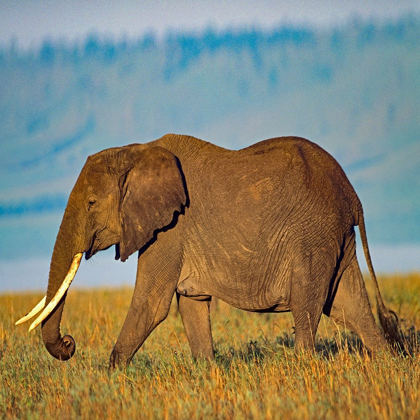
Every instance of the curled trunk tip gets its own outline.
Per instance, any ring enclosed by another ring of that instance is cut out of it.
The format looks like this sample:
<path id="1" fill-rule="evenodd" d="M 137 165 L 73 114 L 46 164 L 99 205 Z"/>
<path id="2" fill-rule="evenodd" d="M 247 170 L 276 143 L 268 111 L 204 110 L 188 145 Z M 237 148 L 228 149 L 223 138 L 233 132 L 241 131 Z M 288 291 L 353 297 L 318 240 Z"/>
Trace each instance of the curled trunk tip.
<path id="1" fill-rule="evenodd" d="M 46 343 L 46 347 L 48 351 L 52 356 L 61 361 L 65 361 L 70 359 L 74 355 L 76 347 L 75 340 L 70 335 L 66 335 L 55 343 Z"/>

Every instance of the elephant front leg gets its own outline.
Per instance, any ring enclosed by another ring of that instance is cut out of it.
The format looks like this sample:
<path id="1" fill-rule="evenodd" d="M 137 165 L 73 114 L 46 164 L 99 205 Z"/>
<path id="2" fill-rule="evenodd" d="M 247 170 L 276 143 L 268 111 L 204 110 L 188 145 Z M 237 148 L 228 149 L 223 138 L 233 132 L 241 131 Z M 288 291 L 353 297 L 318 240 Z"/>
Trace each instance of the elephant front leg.
<path id="1" fill-rule="evenodd" d="M 193 357 L 196 359 L 201 358 L 212 360 L 214 359 L 214 354 L 211 330 L 210 315 L 210 299 L 202 300 L 196 300 L 181 295 L 177 293 L 178 306 L 186 333 Z"/>
<path id="2" fill-rule="evenodd" d="M 137 295 L 135 291 L 125 322 L 110 357 L 109 366 L 111 370 L 117 366 L 123 366 L 128 364 L 146 339 L 155 328 L 167 317 L 174 292 L 172 288 L 163 288 L 151 294 L 145 294 Z"/>

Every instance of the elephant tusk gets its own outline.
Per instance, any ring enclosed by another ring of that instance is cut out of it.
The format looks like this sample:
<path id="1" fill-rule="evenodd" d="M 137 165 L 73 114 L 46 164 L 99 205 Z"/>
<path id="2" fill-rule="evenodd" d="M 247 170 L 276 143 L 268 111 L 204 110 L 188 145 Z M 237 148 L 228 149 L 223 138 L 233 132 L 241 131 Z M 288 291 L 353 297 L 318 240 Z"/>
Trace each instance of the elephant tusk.
<path id="1" fill-rule="evenodd" d="M 57 305 L 68 289 L 75 276 L 80 264 L 83 253 L 77 253 L 74 257 L 69 270 L 63 282 L 57 291 L 55 295 L 44 309 L 37 319 L 33 322 L 29 328 L 29 332 L 38 326 L 54 309 Z"/>
<path id="2" fill-rule="evenodd" d="M 44 296 L 42 300 L 27 314 L 23 317 L 17 321 L 16 320 L 15 325 L 18 325 L 25 322 L 33 317 L 37 314 L 44 308 L 46 300 L 46 296 Z"/>

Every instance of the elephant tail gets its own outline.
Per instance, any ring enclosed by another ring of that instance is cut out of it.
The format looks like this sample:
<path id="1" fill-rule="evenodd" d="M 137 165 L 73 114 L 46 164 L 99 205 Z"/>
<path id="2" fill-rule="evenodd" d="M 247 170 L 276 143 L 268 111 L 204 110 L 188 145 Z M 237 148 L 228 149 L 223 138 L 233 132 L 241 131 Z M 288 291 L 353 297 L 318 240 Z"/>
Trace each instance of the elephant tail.
<path id="1" fill-rule="evenodd" d="M 370 276 L 374 283 L 377 306 L 378 316 L 386 337 L 389 342 L 402 350 L 405 349 L 403 338 L 399 325 L 398 317 L 396 313 L 385 306 L 381 295 L 377 278 L 373 266 L 368 245 L 363 209 L 359 200 L 358 213 L 358 222 L 361 240 Z"/>

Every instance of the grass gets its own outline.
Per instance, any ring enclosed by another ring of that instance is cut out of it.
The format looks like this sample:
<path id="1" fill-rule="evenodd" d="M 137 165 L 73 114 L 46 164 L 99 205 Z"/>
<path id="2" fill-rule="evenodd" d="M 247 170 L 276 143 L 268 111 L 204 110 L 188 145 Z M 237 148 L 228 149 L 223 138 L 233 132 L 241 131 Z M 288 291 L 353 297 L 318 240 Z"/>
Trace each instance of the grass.
<path id="1" fill-rule="evenodd" d="M 212 322 L 216 359 L 213 363 L 193 362 L 180 319 L 174 303 L 167 319 L 150 336 L 127 369 L 108 373 L 108 359 L 121 327 L 130 302 L 132 290 L 127 288 L 103 290 L 70 290 L 63 316 L 62 331 L 70 333 L 76 339 L 77 347 L 75 356 L 67 362 L 60 362 L 52 358 L 43 347 L 39 328 L 33 333 L 27 334 L 27 325 L 15 327 L 14 322 L 36 304 L 42 296 L 38 294 L 0 295 L 0 419 L 30 418 L 99 419 L 149 418 L 176 419 L 204 418 L 209 419 L 349 419 L 420 419 L 420 274 L 407 275 L 380 277 L 381 290 L 388 305 L 400 315 L 403 331 L 410 343 L 412 355 L 406 357 L 389 353 L 370 357 L 363 349 L 358 339 L 348 331 L 338 329 L 327 317 L 322 318 L 318 334 L 315 354 L 294 354 L 293 319 L 290 314 L 252 314 L 236 310 L 220 302 L 212 308 Z"/>

